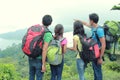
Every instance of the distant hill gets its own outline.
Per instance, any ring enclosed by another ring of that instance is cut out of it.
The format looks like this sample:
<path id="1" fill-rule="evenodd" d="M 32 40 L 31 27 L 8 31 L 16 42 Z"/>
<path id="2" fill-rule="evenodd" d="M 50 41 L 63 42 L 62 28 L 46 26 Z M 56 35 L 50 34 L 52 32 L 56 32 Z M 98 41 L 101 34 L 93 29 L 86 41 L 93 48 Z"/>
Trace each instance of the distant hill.
<path id="1" fill-rule="evenodd" d="M 11 32 L 0 34 L 0 38 L 13 40 L 21 40 L 27 29 L 20 29 L 22 30 L 17 30 L 13 32 Z"/>
<path id="2" fill-rule="evenodd" d="M 9 32 L 1 34 L 0 33 L 0 38 L 6 39 L 9 40 L 21 40 L 25 34 L 27 30 L 28 29 L 19 29 L 21 30 L 17 30 L 13 32 Z M 65 26 L 65 27 L 64 31 L 67 32 L 73 31 L 73 30 L 72 26 Z M 88 30 L 89 29 L 85 27 L 86 32 L 89 36 L 90 34 L 89 35 L 90 31 Z M 50 27 L 50 29 L 54 34 L 54 27 Z"/>

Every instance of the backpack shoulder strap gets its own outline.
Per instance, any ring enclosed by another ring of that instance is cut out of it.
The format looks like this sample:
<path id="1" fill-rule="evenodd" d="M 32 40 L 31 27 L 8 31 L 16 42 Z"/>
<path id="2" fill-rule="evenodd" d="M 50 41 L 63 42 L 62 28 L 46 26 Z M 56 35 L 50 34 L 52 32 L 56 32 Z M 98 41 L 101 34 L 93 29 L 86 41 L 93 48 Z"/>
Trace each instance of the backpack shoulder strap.
<path id="1" fill-rule="evenodd" d="M 44 34 L 47 33 L 51 33 L 52 35 L 52 37 L 54 37 L 51 31 L 47 28 L 45 28 L 45 30 Z"/>
<path id="2" fill-rule="evenodd" d="M 97 33 L 98 29 L 103 27 L 97 27 L 97 28 L 94 32 L 95 35 L 98 41 L 100 41 L 99 37 Z"/>
<path id="3" fill-rule="evenodd" d="M 84 45 L 82 43 L 84 42 L 82 41 L 84 38 L 82 35 L 78 35 L 79 39 L 81 45 Z M 78 46 L 77 44 L 77 49 L 80 54 L 81 52 L 78 47 Z M 81 50 L 83 48 L 82 46 Z"/>
<path id="4" fill-rule="evenodd" d="M 51 33 L 52 35 L 52 32 L 47 28 L 45 28 L 45 33 Z"/>
<path id="5" fill-rule="evenodd" d="M 42 27 L 44 27 L 44 32 L 43 31 L 42 38 L 43 38 L 45 33 L 51 33 L 52 35 L 52 33 L 47 27 L 46 29 L 43 25 Z M 40 38 L 37 42 L 37 46 L 41 41 Z M 44 41 L 42 39 L 43 42 L 44 44 Z M 41 25 L 36 25 L 39 26 Z M 52 36 L 53 38 L 53 35 Z"/>
<path id="6" fill-rule="evenodd" d="M 67 38 L 61 38 L 60 41 L 61 42 L 65 40 Z"/>

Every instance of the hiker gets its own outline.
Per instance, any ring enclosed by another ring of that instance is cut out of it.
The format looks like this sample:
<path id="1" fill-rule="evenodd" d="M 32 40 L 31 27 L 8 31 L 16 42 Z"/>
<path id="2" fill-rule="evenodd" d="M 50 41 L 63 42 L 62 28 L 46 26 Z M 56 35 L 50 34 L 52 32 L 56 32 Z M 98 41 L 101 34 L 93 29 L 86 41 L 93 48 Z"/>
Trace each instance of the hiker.
<path id="1" fill-rule="evenodd" d="M 69 49 L 77 52 L 76 60 L 79 77 L 79 80 L 85 80 L 84 75 L 85 68 L 85 64 L 80 55 L 79 54 L 79 50 L 80 52 L 82 48 L 80 47 L 82 47 L 81 44 L 80 40 L 79 35 L 84 36 L 82 37 L 86 36 L 83 26 L 83 24 L 81 22 L 77 21 L 74 22 L 74 25 L 73 36 L 74 34 L 73 39 L 73 47 L 71 48 L 67 48 Z"/>
<path id="2" fill-rule="evenodd" d="M 60 62 L 57 60 L 61 60 L 61 62 L 57 64 L 53 63 L 55 64 L 50 63 L 51 75 L 51 80 L 61 80 L 62 76 L 62 74 L 64 63 L 64 54 L 66 53 L 67 43 L 67 39 L 63 37 L 64 30 L 63 25 L 59 24 L 58 23 L 55 27 L 54 31 L 55 33 L 53 41 L 54 40 L 59 40 L 60 42 L 61 51 L 57 58 L 58 59 L 54 61 L 56 62 Z M 61 56 L 62 59 L 58 58 Z M 52 51 L 54 50 L 52 47 Z M 55 54 L 58 54 L 56 52 L 55 52 Z M 55 55 L 55 56 L 56 59 L 56 55 Z M 53 43 L 53 45 L 54 45 L 54 44 Z M 59 51 L 60 51 L 60 50 L 59 49 Z M 58 52 L 58 51 L 57 50 L 57 52 Z M 49 53 L 48 52 L 48 54 L 49 54 Z M 54 53 L 52 53 L 52 54 L 53 54 Z"/>
<path id="3" fill-rule="evenodd" d="M 31 26 L 28 30 L 26 35 L 24 36 L 22 44 L 22 49 L 24 53 L 28 56 L 29 64 L 29 80 L 35 80 L 35 76 L 36 76 L 36 80 L 42 80 L 44 72 L 46 71 L 46 57 L 47 49 L 49 44 L 52 39 L 52 35 L 48 28 L 51 25 L 52 21 L 52 17 L 49 15 L 45 15 L 42 19 L 42 25 L 39 24 Z"/>
<path id="4" fill-rule="evenodd" d="M 94 72 L 94 80 L 103 80 L 102 76 L 103 78 L 102 73 L 102 69 L 103 57 L 106 46 L 105 38 L 104 33 L 104 29 L 100 27 L 102 26 L 98 25 L 99 17 L 96 13 L 93 13 L 89 15 L 89 17 L 90 23 L 87 23 L 83 21 L 79 20 L 76 20 L 82 23 L 88 27 L 91 28 L 92 34 L 92 38 L 97 41 L 98 45 L 99 43 L 100 53 L 100 57 L 93 61 L 92 64 Z M 97 36 L 95 35 L 97 34 Z M 98 36 L 98 38 L 96 37 Z M 96 34 L 95 33 L 96 31 Z"/>

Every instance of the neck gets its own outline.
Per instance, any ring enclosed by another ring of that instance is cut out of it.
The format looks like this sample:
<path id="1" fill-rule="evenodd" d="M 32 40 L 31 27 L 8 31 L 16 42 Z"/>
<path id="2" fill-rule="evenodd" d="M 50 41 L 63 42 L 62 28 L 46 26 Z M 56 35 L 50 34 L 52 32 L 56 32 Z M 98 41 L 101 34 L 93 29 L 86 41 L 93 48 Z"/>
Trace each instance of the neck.
<path id="1" fill-rule="evenodd" d="M 42 25 L 46 28 L 48 28 L 48 26 Z"/>
<path id="2" fill-rule="evenodd" d="M 48 28 L 48 26 L 43 26 L 46 28 Z"/>
<path id="3" fill-rule="evenodd" d="M 95 27 L 98 27 L 98 24 L 95 24 L 94 22 L 93 27 L 97 28 Z"/>

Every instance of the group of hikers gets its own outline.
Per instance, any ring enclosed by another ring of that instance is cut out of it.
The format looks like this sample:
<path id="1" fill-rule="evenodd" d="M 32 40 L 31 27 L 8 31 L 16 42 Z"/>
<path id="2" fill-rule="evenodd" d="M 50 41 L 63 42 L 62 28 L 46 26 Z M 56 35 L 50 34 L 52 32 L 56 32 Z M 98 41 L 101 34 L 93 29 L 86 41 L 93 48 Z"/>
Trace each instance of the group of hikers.
<path id="1" fill-rule="evenodd" d="M 46 70 L 46 62 L 48 61 L 49 65 L 50 63 L 51 76 L 51 80 L 62 80 L 62 74 L 64 63 L 64 54 L 66 53 L 67 49 L 77 52 L 76 59 L 77 70 L 79 75 L 79 80 L 85 80 L 84 74 L 87 62 L 87 58 L 86 61 L 83 54 L 91 53 L 92 55 L 92 59 L 90 60 L 89 58 L 88 60 L 92 62 L 92 65 L 94 73 L 94 80 L 103 80 L 102 71 L 103 56 L 105 51 L 106 45 L 105 35 L 104 30 L 98 23 L 99 19 L 99 16 L 95 13 L 93 13 L 89 15 L 89 23 L 87 23 L 81 20 L 75 20 L 73 24 L 73 47 L 67 47 L 67 38 L 63 37 L 64 32 L 64 28 L 62 24 L 57 24 L 55 27 L 54 32 L 54 36 L 48 28 L 51 24 L 53 20 L 51 16 L 52 15 L 45 15 L 42 19 L 42 25 L 36 24 L 38 25 L 33 25 L 33 26 L 29 28 L 26 34 L 23 39 L 23 42 L 22 49 L 25 54 L 28 55 L 29 61 L 29 80 L 35 80 L 35 76 L 36 76 L 36 80 L 41 80 L 43 79 L 43 75 Z M 91 28 L 92 34 L 91 38 L 89 38 L 87 39 L 84 28 L 84 24 L 85 25 L 90 28 Z M 94 45 L 93 47 L 89 46 L 90 47 L 85 47 L 85 44 L 82 42 L 86 42 L 84 41 L 92 42 L 89 44 Z M 56 48 L 59 49 L 54 53 L 55 50 L 57 45 L 60 48 Z M 96 49 L 94 48 L 98 46 L 99 48 L 100 49 Z M 55 46 L 49 47 L 52 45 L 54 45 Z M 97 54 L 96 52 L 95 50 L 97 50 Z M 94 53 L 95 56 L 93 56 Z M 89 57 L 91 58 L 89 54 Z M 98 45 L 96 45 L 97 43 Z M 94 57 L 94 61 L 93 59 Z M 89 48 L 91 49 L 88 49 Z M 89 52 L 86 52 L 87 51 Z M 55 60 L 52 60 L 53 59 Z M 52 62 L 53 61 L 55 62 Z M 56 44 L 56 46 L 55 45 Z"/>

